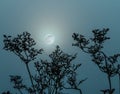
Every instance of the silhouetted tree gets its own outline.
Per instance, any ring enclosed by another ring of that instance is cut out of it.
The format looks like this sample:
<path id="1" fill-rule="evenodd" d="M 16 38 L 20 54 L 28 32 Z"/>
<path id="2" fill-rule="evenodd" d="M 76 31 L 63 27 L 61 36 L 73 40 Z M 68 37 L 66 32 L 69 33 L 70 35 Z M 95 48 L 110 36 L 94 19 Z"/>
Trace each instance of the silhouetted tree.
<path id="1" fill-rule="evenodd" d="M 90 54 L 91 58 L 92 56 L 92 61 L 96 64 L 101 71 L 105 73 L 108 79 L 109 87 L 109 89 L 101 90 L 104 94 L 113 94 L 115 90 L 116 89 L 112 87 L 111 78 L 117 75 L 119 75 L 119 80 L 120 78 L 120 64 L 116 63 L 118 62 L 118 57 L 120 57 L 120 54 L 115 54 L 111 56 L 107 56 L 103 50 L 102 50 L 104 47 L 104 42 L 109 39 L 110 39 L 110 38 L 106 36 L 106 35 L 109 30 L 107 27 L 107 29 L 103 29 L 103 30 L 96 29 L 92 31 L 93 35 L 93 38 L 88 38 L 90 39 L 84 38 L 86 37 L 77 33 L 73 33 L 73 35 L 72 36 L 75 42 L 74 44 L 73 42 L 73 46 L 76 46 L 80 48 L 83 52 Z"/>
<path id="2" fill-rule="evenodd" d="M 52 61 L 43 60 L 36 62 L 35 61 L 35 66 L 37 70 L 38 74 L 38 75 L 34 76 L 36 77 L 34 78 L 37 83 L 37 87 L 39 92 L 44 94 L 43 92 L 48 92 L 48 94 L 64 94 L 61 91 L 64 89 L 73 89 L 77 90 L 82 94 L 82 92 L 80 88 L 79 87 L 79 86 L 82 82 L 86 80 L 86 79 L 78 81 L 77 76 L 76 70 L 82 65 L 80 64 L 72 64 L 71 62 L 76 58 L 76 54 L 72 56 L 73 55 L 68 55 L 68 54 L 63 52 L 60 48 L 61 47 L 57 46 L 55 51 L 52 52 L 49 56 L 51 60 Z"/>
<path id="3" fill-rule="evenodd" d="M 34 60 L 35 60 L 36 56 L 39 54 L 41 54 L 42 50 L 43 49 L 38 50 L 33 47 L 36 43 L 35 42 L 33 38 L 31 38 L 31 34 L 27 32 L 22 32 L 24 33 L 17 36 L 18 37 L 13 38 L 10 36 L 8 36 L 4 35 L 4 41 L 3 39 L 4 45 L 4 49 L 8 51 L 12 52 L 16 55 L 23 61 L 26 66 L 29 76 L 32 86 L 34 93 L 35 91 L 35 90 L 32 77 L 29 67 L 28 63 L 29 65 L 29 61 L 30 62 Z"/>
<path id="4" fill-rule="evenodd" d="M 10 80 L 13 84 L 13 88 L 18 90 L 20 94 L 24 94 L 23 90 L 28 92 L 28 94 L 64 94 L 62 90 L 69 89 L 79 90 L 79 94 L 82 94 L 82 91 L 80 87 L 80 84 L 86 80 L 86 79 L 81 80 L 77 79 L 77 74 L 76 70 L 82 65 L 80 64 L 75 64 L 71 62 L 76 58 L 76 54 L 74 55 L 70 55 L 62 51 L 59 46 L 56 46 L 56 49 L 49 55 L 50 61 L 46 60 L 35 61 L 36 57 L 40 54 L 42 54 L 43 49 L 41 49 L 39 50 L 34 48 L 35 44 L 36 44 L 33 38 L 32 39 L 30 33 L 26 32 L 22 32 L 24 33 L 17 36 L 18 37 L 13 37 L 4 35 L 4 41 L 3 39 L 4 45 L 4 49 L 8 51 L 12 52 L 20 58 L 24 63 L 28 72 L 28 73 L 31 83 L 32 86 L 29 86 L 29 87 L 23 83 L 23 80 L 21 76 L 15 75 L 10 75 Z M 29 67 L 29 63 L 33 61 L 37 72 L 37 74 L 31 74 L 31 70 L 33 70 Z M 11 94 L 8 90 L 7 92 L 3 92 L 2 94 Z"/>

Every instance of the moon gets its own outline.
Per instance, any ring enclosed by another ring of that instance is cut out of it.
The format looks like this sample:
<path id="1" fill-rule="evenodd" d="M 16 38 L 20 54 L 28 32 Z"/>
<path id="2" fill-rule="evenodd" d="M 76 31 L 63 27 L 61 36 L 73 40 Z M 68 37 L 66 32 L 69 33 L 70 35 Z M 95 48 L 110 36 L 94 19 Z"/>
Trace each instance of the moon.
<path id="1" fill-rule="evenodd" d="M 55 39 L 54 35 L 50 34 L 47 34 L 44 39 L 44 42 L 49 45 L 53 44 L 55 40 Z"/>

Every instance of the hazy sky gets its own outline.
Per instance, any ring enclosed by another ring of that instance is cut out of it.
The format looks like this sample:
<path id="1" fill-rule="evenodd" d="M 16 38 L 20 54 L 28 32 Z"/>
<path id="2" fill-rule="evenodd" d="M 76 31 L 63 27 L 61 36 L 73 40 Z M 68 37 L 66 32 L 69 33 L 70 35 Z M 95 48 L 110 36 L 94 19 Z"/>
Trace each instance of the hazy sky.
<path id="1" fill-rule="evenodd" d="M 79 52 L 78 58 L 75 60 L 78 62 L 80 61 L 83 65 L 80 69 L 80 79 L 87 77 L 88 77 L 88 80 L 82 85 L 83 93 L 84 94 L 100 94 L 99 90 L 102 89 L 107 88 L 107 84 L 103 85 L 107 81 L 104 74 L 101 73 L 96 66 L 90 61 L 90 57 L 89 57 L 85 54 L 84 54 L 77 48 L 71 46 L 73 41 L 72 42 L 72 37 L 71 37 L 73 32 L 77 32 L 81 34 L 85 34 L 87 37 L 91 36 L 91 31 L 94 29 L 110 28 L 110 33 L 107 35 L 111 37 L 111 40 L 107 41 L 105 45 L 105 49 L 106 53 L 111 54 L 117 53 L 120 52 L 120 46 L 119 42 L 120 38 L 120 30 L 119 32 L 120 26 L 120 0 L 0 0 L 0 54 L 0 92 L 7 89 L 11 90 L 11 85 L 9 82 L 9 77 L 7 77 L 11 74 L 18 74 L 24 76 L 25 81 L 28 79 L 26 75 L 27 73 L 24 64 L 20 61 L 18 57 L 11 53 L 3 50 L 3 34 L 11 35 L 14 36 L 23 32 L 23 31 L 27 31 L 31 33 L 33 37 L 36 41 L 37 42 L 37 46 L 40 47 L 45 48 L 46 53 L 48 53 L 52 51 L 55 47 L 55 45 L 60 45 L 63 51 L 73 54 L 74 53 Z M 53 34 L 55 37 L 55 41 L 53 45 L 47 45 L 43 42 L 44 36 L 47 34 Z M 117 86 L 117 78 L 115 78 L 113 83 L 116 88 Z M 118 91 L 116 91 L 116 94 L 118 94 Z"/>

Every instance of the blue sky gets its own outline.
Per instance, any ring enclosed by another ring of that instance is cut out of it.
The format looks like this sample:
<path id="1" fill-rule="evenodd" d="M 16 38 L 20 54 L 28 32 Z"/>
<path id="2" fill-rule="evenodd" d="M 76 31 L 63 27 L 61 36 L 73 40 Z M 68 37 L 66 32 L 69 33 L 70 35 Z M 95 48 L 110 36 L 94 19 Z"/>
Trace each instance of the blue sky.
<path id="1" fill-rule="evenodd" d="M 83 53 L 77 48 L 71 46 L 73 41 L 72 40 L 72 33 L 75 32 L 86 35 L 87 37 L 91 36 L 91 31 L 94 29 L 110 28 L 110 32 L 108 34 L 111 38 L 111 40 L 107 41 L 105 44 L 105 49 L 104 49 L 107 54 L 112 54 L 120 52 L 120 43 L 119 45 L 120 35 L 119 29 L 120 25 L 120 11 L 119 13 L 120 7 L 120 0 L 33 0 L 0 0 L 0 54 L 0 76 L 1 74 L 0 81 L 0 92 L 7 89 L 11 89 L 11 85 L 9 82 L 9 77 L 7 77 L 11 74 L 19 74 L 23 76 L 24 76 L 25 80 L 27 79 L 27 75 L 26 77 L 27 72 L 25 69 L 24 64 L 20 61 L 18 57 L 11 53 L 3 50 L 3 34 L 11 35 L 14 36 L 23 32 L 26 31 L 30 32 L 35 40 L 36 40 L 38 47 L 42 47 L 45 48 L 46 54 L 50 52 L 54 49 L 55 45 L 60 45 L 60 46 L 63 50 L 64 51 L 72 54 L 78 52 L 79 52 L 78 58 L 75 60 L 82 62 L 83 66 L 80 69 L 80 78 L 88 77 L 88 79 L 82 86 L 83 90 L 85 94 L 88 94 L 88 92 L 91 94 L 100 94 L 99 90 L 107 87 L 107 84 L 103 85 L 104 84 L 106 80 L 105 75 L 100 72 L 94 64 L 90 61 L 90 57 Z M 44 44 L 41 39 L 43 39 L 45 34 L 48 34 L 51 33 L 56 37 L 54 45 L 49 46 Z M 114 78 L 114 86 L 117 87 L 117 78 Z M 116 93 L 117 94 L 118 90 Z"/>

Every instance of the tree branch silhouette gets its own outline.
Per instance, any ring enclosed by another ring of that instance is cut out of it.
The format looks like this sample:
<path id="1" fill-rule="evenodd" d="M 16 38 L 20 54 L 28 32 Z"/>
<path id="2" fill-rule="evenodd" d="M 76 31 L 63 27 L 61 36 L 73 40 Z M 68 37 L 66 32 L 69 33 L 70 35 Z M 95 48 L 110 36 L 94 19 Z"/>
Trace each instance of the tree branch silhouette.
<path id="1" fill-rule="evenodd" d="M 29 76 L 32 86 L 34 92 L 35 90 L 32 77 L 29 67 L 28 63 L 29 65 L 29 61 L 30 62 L 34 60 L 35 60 L 35 59 L 38 54 L 41 54 L 42 50 L 43 49 L 38 50 L 32 47 L 36 44 L 33 38 L 31 38 L 31 34 L 27 32 L 22 32 L 24 33 L 16 36 L 18 37 L 13 38 L 10 36 L 8 36 L 4 35 L 4 41 L 3 39 L 4 45 L 4 49 L 8 51 L 12 52 L 16 55 L 23 61 L 26 66 Z"/>
<path id="2" fill-rule="evenodd" d="M 105 30 L 105 28 L 102 30 L 96 29 L 92 31 L 93 35 L 93 37 L 88 39 L 86 38 L 84 37 L 86 36 L 80 35 L 77 33 L 73 33 L 73 35 L 72 36 L 75 42 L 75 43 L 72 44 L 72 45 L 77 47 L 81 49 L 84 52 L 90 54 L 91 58 L 92 56 L 92 61 L 97 65 L 99 69 L 107 75 L 109 85 L 109 89 L 103 90 L 101 91 L 105 94 L 108 93 L 110 94 L 114 94 L 112 93 L 116 90 L 113 88 L 112 87 L 111 78 L 119 74 L 119 71 L 117 70 L 120 70 L 120 68 L 118 68 L 119 64 L 117 63 L 118 61 L 118 57 L 120 57 L 120 56 L 119 52 L 118 54 L 114 54 L 113 56 L 107 56 L 104 51 L 101 50 L 105 47 L 103 46 L 105 41 L 109 39 L 110 39 L 110 38 L 106 36 L 106 35 L 109 30 L 107 27 Z"/>
<path id="3" fill-rule="evenodd" d="M 17 36 L 17 37 L 8 36 L 4 35 L 4 41 L 3 39 L 4 45 L 4 49 L 8 51 L 12 52 L 20 58 L 24 63 L 28 72 L 28 73 L 30 80 L 32 86 L 28 87 L 27 85 L 23 84 L 23 78 L 22 80 L 21 76 L 15 75 L 10 75 L 11 82 L 13 83 L 13 88 L 18 90 L 20 94 L 21 94 L 25 93 L 23 92 L 24 90 L 28 92 L 28 94 L 65 94 L 63 91 L 63 90 L 68 89 L 73 89 L 79 91 L 79 94 L 82 94 L 82 91 L 80 87 L 79 87 L 86 79 L 81 80 L 77 79 L 77 69 L 82 65 L 80 64 L 76 64 L 71 62 L 76 58 L 77 54 L 72 55 L 66 54 L 68 53 L 63 52 L 59 46 L 56 46 L 56 49 L 49 55 L 50 61 L 41 59 L 40 61 L 36 61 L 37 56 L 40 54 L 42 54 L 43 49 L 41 49 L 39 50 L 34 48 L 34 47 L 36 44 L 33 38 L 31 38 L 31 34 L 27 32 L 23 32 L 22 34 L 18 35 Z M 31 71 L 31 67 L 30 69 L 29 64 L 30 62 L 34 62 L 34 65 L 37 73 L 36 74 L 32 74 Z M 10 91 L 6 91 L 8 92 L 3 92 L 3 94 L 10 94 Z"/>

